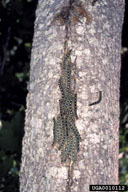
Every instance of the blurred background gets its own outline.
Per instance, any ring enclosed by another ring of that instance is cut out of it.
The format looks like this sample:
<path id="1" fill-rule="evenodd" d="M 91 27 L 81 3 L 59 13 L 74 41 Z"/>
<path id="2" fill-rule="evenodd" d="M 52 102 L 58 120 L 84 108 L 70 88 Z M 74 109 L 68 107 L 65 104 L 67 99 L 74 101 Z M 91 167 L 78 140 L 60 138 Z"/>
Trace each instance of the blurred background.
<path id="1" fill-rule="evenodd" d="M 31 52 L 33 35 L 35 15 L 35 11 L 37 6 L 37 0 L 1 0 L 0 3 L 0 192 L 19 192 L 19 172 L 21 160 L 21 150 L 22 140 L 24 133 L 24 121 L 26 104 L 27 86 L 29 79 L 29 72 Z M 126 1 L 126 6 L 124 23 L 122 33 L 122 47 L 121 54 L 122 60 L 121 75 L 120 94 L 121 92 L 120 101 L 120 143 L 119 166 L 119 172 L 120 184 L 128 184 L 128 21 L 128 1 Z"/>

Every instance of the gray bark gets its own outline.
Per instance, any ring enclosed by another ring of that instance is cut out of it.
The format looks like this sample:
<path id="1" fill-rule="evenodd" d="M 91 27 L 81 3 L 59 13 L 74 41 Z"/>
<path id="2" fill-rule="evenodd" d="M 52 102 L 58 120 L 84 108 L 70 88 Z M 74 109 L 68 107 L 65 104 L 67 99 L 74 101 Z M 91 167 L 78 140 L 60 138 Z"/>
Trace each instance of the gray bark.
<path id="1" fill-rule="evenodd" d="M 92 20 L 91 24 L 87 24 L 85 17 L 81 18 L 81 22 L 71 26 L 70 31 L 70 39 L 69 46 L 72 50 L 72 62 L 77 55 L 77 77 L 76 81 L 77 85 L 77 95 L 78 99 L 77 106 L 79 119 L 75 122 L 82 138 L 80 145 L 80 151 L 78 154 L 77 161 L 74 166 L 73 177 L 73 184 L 71 188 L 71 192 L 88 192 L 88 186 L 91 184 L 118 184 L 118 164 L 119 110 L 119 97 L 120 75 L 121 57 L 120 59 L 121 41 L 121 36 L 124 11 L 124 0 L 100 0 L 96 2 L 95 6 L 91 6 L 91 1 L 88 0 L 84 6 Z M 39 0 L 36 15 L 32 53 L 31 57 L 30 82 L 28 88 L 27 104 L 25 126 L 25 134 L 23 139 L 22 160 L 20 174 L 20 192 L 54 192 L 65 191 L 67 176 L 67 167 L 61 163 L 60 157 L 60 153 L 57 149 L 52 147 L 53 135 L 53 122 L 52 118 L 57 116 L 59 112 L 59 105 L 60 91 L 58 85 L 58 80 L 60 76 L 60 65 L 64 52 L 64 44 L 65 30 L 64 26 L 50 25 L 55 15 L 60 11 L 63 6 L 68 5 L 68 0 L 46 0 Z M 102 99 L 98 104 L 90 106 L 88 105 L 99 98 L 98 92 L 102 92 Z"/>

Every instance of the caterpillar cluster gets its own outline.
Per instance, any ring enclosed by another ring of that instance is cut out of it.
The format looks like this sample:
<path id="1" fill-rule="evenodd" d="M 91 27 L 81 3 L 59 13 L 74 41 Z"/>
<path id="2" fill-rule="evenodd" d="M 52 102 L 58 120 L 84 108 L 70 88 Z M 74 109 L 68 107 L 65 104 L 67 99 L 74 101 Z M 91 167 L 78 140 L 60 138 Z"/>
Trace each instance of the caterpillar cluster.
<path id="1" fill-rule="evenodd" d="M 73 162 L 76 160 L 77 154 L 79 150 L 79 143 L 81 139 L 80 135 L 75 124 L 75 120 L 78 119 L 77 112 L 77 95 L 73 89 L 72 91 L 72 85 L 71 87 L 72 79 L 72 73 L 71 75 L 73 65 L 71 61 L 71 54 L 72 50 L 67 50 L 67 52 L 64 57 L 63 61 L 61 64 L 61 76 L 58 82 L 61 94 L 61 98 L 59 101 L 60 114 L 58 115 L 56 119 L 54 117 L 53 120 L 54 124 L 53 129 L 53 135 L 54 137 L 53 142 L 53 146 L 58 143 L 58 149 L 61 150 L 61 160 L 62 162 L 66 162 L 68 160 L 72 160 Z"/>

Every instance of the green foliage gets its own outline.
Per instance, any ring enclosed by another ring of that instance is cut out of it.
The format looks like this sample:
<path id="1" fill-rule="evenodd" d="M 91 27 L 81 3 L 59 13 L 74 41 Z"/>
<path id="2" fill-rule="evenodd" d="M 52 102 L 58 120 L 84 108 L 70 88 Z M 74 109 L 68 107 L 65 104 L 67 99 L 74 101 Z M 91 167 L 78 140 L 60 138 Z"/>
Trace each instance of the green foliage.
<path id="1" fill-rule="evenodd" d="M 120 168 L 120 175 L 119 180 L 121 185 L 126 184 L 124 185 L 128 185 L 128 170 L 127 172 L 128 168 L 128 156 L 126 159 L 126 157 L 122 157 L 124 158 L 121 158 L 119 162 Z"/>
<path id="2" fill-rule="evenodd" d="M 128 168 L 128 102 L 124 102 L 121 106 L 121 115 L 120 120 L 121 124 L 119 125 L 121 125 L 120 130 L 120 151 L 119 168 L 119 174 L 120 172 L 119 176 L 120 184 L 127 184 L 128 186 L 128 170 L 127 172 Z"/>
<path id="3" fill-rule="evenodd" d="M 19 173 L 21 158 L 21 153 L 22 139 L 24 131 L 23 129 L 24 125 L 24 117 L 26 102 L 27 87 L 27 83 L 29 79 L 29 68 L 31 48 L 33 33 L 33 29 L 35 16 L 35 12 L 37 1 L 31 0 L 1 0 L 0 3 L 0 60 L 0 192 L 19 192 Z"/>
<path id="4" fill-rule="evenodd" d="M 120 93 L 121 91 L 120 102 L 120 147 L 119 164 L 119 178 L 120 184 L 127 184 L 128 186 L 128 48 L 124 47 L 123 49 L 122 47 L 122 58 L 121 75 L 121 86 Z M 124 43 L 126 47 L 126 36 L 124 36 L 124 31 L 126 34 L 126 30 L 125 27 L 128 29 L 126 26 L 126 23 L 124 23 L 123 30 L 123 45 Z M 128 7 L 128 4 L 127 5 Z"/>
<path id="5" fill-rule="evenodd" d="M 23 135 L 24 119 L 24 113 L 22 112 L 17 112 L 14 117 L 11 121 L 2 121 L 1 123 L 2 125 L 0 131 L 0 189 L 3 188 L 8 185 L 9 186 L 11 190 L 14 186 L 8 181 L 13 178 L 15 179 L 15 183 L 18 187 L 18 177 L 20 161 L 21 151 L 21 143 Z M 5 179 L 8 178 L 7 180 Z M 16 189 L 15 190 L 16 192 Z"/>
<path id="6" fill-rule="evenodd" d="M 13 119 L 9 122 L 10 121 L 5 122 L 7 121 L 2 121 L 2 126 L 0 132 L 0 146 L 3 151 L 9 151 L 13 153 L 13 152 L 18 151 L 19 147 L 19 139 L 20 141 L 23 135 L 23 131 L 24 121 L 23 116 L 21 112 L 17 112 Z"/>
<path id="7" fill-rule="evenodd" d="M 22 105 L 25 109 L 25 106 L 27 90 L 27 83 L 29 79 L 29 67 L 31 48 L 33 33 L 33 28 L 35 16 L 35 12 L 37 1 L 32 0 L 30 1 L 25 0 L 21 1 L 17 0 L 2 0 L 0 3 L 0 21 L 1 26 L 0 31 L 0 43 L 1 41 L 0 48 L 0 85 L 1 89 L 0 98 L 1 101 L 0 106 L 0 117 L 5 120 L 11 119 L 17 110 L 18 112 Z"/>

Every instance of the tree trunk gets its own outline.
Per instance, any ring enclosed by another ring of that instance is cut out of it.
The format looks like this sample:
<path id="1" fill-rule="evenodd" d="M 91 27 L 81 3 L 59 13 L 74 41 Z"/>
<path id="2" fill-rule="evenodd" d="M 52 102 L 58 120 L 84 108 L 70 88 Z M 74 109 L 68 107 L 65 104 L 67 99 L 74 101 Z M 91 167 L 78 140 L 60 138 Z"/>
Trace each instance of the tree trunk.
<path id="1" fill-rule="evenodd" d="M 69 190 L 73 192 L 89 192 L 88 188 L 90 184 L 118 184 L 118 164 L 119 110 L 120 69 L 121 63 L 120 53 L 121 47 L 121 37 L 124 9 L 124 0 L 108 0 L 96 1 L 93 7 L 91 0 L 86 2 L 84 0 L 81 7 L 77 0 L 77 8 L 70 8 L 72 10 L 72 15 L 66 22 L 63 14 L 57 14 L 62 12 L 64 6 L 69 6 L 69 0 L 64 0 L 60 1 L 56 0 L 53 1 L 49 0 L 45 1 L 39 0 L 36 16 L 34 38 L 31 60 L 30 81 L 28 88 L 27 105 L 25 125 L 25 134 L 23 139 L 22 160 L 20 175 L 20 192 L 58 192 L 67 191 L 66 187 L 68 176 L 67 166 L 61 162 L 60 153 L 57 148 L 52 146 L 53 140 L 53 117 L 57 117 L 59 113 L 59 100 L 61 96 L 58 84 L 61 73 L 60 64 L 64 55 L 64 47 L 66 32 L 65 21 L 68 27 L 68 47 L 72 49 L 71 56 L 72 63 L 76 61 L 76 78 L 77 108 L 78 120 L 76 120 L 76 126 L 82 139 L 80 142 L 80 150 L 77 155 L 77 160 L 74 164 L 73 173 L 73 182 Z"/>

